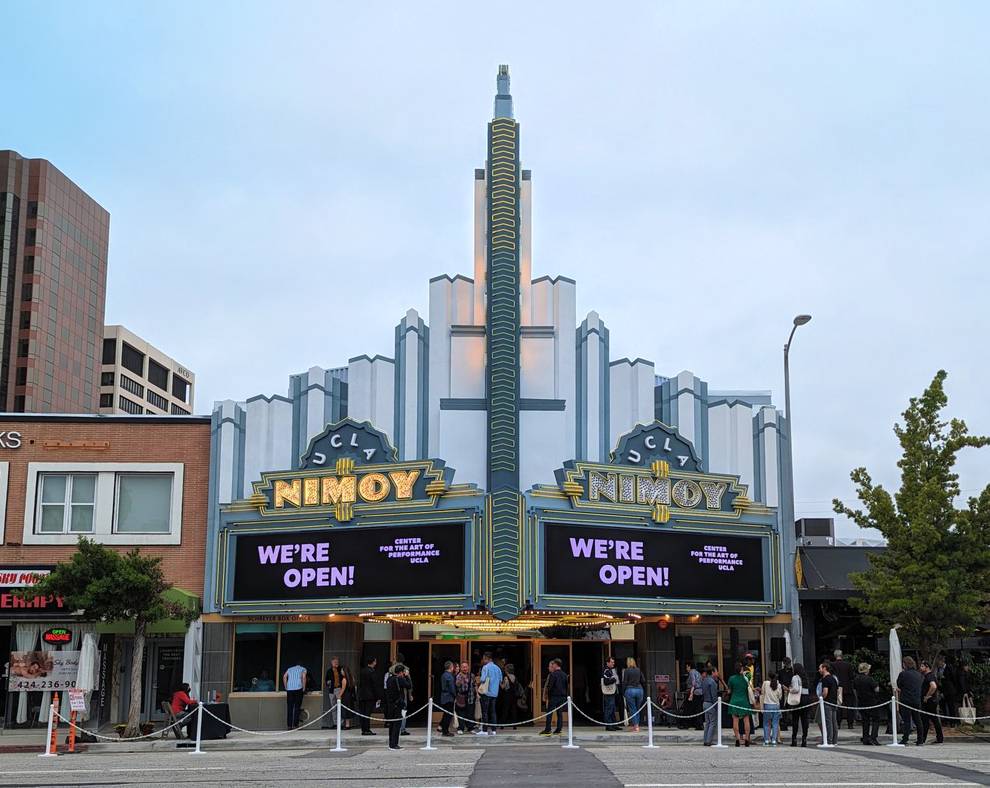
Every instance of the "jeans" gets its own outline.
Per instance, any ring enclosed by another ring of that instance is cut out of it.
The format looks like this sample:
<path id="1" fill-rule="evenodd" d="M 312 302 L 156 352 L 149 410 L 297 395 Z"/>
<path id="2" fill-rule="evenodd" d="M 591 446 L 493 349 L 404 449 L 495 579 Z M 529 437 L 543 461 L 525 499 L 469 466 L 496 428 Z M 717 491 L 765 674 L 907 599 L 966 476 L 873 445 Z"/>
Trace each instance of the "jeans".
<path id="1" fill-rule="evenodd" d="M 287 728 L 298 728 L 304 692 L 303 688 L 298 690 L 286 690 L 287 719 Z"/>
<path id="2" fill-rule="evenodd" d="M 496 730 L 493 726 L 497 723 L 496 708 L 496 697 L 483 694 L 480 696 L 482 713 L 481 724 L 481 730 L 488 730 L 488 732 L 495 732 Z"/>
<path id="3" fill-rule="evenodd" d="M 556 708 L 556 725 L 555 732 L 560 734 L 563 721 L 563 713 L 567 706 L 567 700 L 566 696 L 551 696 L 548 701 L 545 727 L 544 732 L 550 732 L 553 716 L 552 711 Z"/>
<path id="4" fill-rule="evenodd" d="M 635 726 L 639 725 L 640 708 L 643 704 L 644 693 L 642 687 L 630 687 L 625 690 L 624 695 L 626 702 L 627 714 L 629 715 L 631 725 Z"/>
<path id="5" fill-rule="evenodd" d="M 938 702 L 935 700 L 924 701 L 921 707 L 924 711 L 922 715 L 922 731 L 921 740 L 926 742 L 930 727 L 934 724 L 935 733 L 937 742 L 943 742 L 943 732 L 941 722 L 938 716 Z"/>
<path id="6" fill-rule="evenodd" d="M 388 722 L 389 732 L 389 748 L 395 748 L 399 747 L 399 740 L 402 722 L 400 721 Z"/>
<path id="7" fill-rule="evenodd" d="M 462 731 L 470 731 L 474 728 L 473 715 L 474 704 L 469 704 L 465 703 L 465 706 L 456 706 L 456 711 L 458 723 L 458 729 Z"/>
<path id="8" fill-rule="evenodd" d="M 444 713 L 440 724 L 442 734 L 449 734 L 451 722 L 453 721 L 454 705 L 453 701 L 439 704 Z"/>
<path id="9" fill-rule="evenodd" d="M 869 744 L 877 740 L 879 732 L 881 709 L 870 709 L 861 712 L 862 735 L 862 743 Z"/>
<path id="10" fill-rule="evenodd" d="M 781 713 L 779 704 L 764 703 L 763 708 L 763 719 L 764 741 L 776 743 L 779 732 L 779 726 Z"/>
<path id="11" fill-rule="evenodd" d="M 615 694 L 603 695 L 603 706 L 604 722 L 609 726 L 613 726 L 615 723 L 615 713 L 616 709 Z"/>
<path id="12" fill-rule="evenodd" d="M 822 727 L 823 739 L 829 744 L 836 744 L 838 731 L 837 708 L 826 703 L 825 708 L 824 719 L 820 721 Z"/>
<path id="13" fill-rule="evenodd" d="M 810 708 L 805 707 L 800 709 L 796 708 L 790 711 L 791 718 L 792 732 L 791 741 L 793 746 L 796 744 L 798 736 L 798 730 L 800 726 L 802 734 L 801 739 L 803 745 L 806 741 L 808 736 L 809 720 L 811 712 Z M 806 703 L 803 697 L 801 706 Z"/>
<path id="14" fill-rule="evenodd" d="M 717 726 L 719 725 L 718 714 L 718 704 L 716 700 L 712 702 L 704 702 L 704 744 L 709 745 L 713 744 L 716 739 L 717 733 Z"/>
<path id="15" fill-rule="evenodd" d="M 909 739 L 913 721 L 916 732 L 917 742 L 923 742 L 923 724 L 920 712 L 909 708 L 905 705 L 899 705 L 902 728 L 900 732 L 902 742 L 906 742 Z M 920 701 L 912 698 L 907 704 L 915 708 L 920 708 Z"/>
<path id="16" fill-rule="evenodd" d="M 361 731 L 371 731 L 371 717 L 375 709 L 375 700 L 361 700 L 359 703 L 359 711 L 362 716 L 360 717 Z"/>

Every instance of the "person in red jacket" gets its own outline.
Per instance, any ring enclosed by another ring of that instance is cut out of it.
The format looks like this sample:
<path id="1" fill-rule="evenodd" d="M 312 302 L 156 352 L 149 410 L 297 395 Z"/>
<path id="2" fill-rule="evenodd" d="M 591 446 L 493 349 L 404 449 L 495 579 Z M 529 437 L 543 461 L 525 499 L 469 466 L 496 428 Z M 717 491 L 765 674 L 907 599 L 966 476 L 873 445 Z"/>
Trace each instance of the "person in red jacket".
<path id="1" fill-rule="evenodd" d="M 183 683 L 173 692 L 171 700 L 171 709 L 177 720 L 180 719 L 188 713 L 197 707 L 197 701 L 189 695 L 190 687 L 188 683 Z M 191 734 L 194 715 L 189 715 L 184 725 L 186 727 L 187 737 L 192 738 Z"/>

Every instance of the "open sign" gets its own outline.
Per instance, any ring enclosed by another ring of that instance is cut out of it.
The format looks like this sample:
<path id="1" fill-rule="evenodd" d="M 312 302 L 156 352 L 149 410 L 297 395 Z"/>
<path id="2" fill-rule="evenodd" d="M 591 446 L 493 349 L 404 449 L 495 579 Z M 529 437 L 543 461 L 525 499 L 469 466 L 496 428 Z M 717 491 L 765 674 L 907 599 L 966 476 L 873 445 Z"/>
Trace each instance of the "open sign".
<path id="1" fill-rule="evenodd" d="M 62 627 L 54 627 L 49 629 L 42 634 L 42 640 L 44 643 L 54 645 L 71 643 L 72 637 L 72 633 L 70 629 Z"/>

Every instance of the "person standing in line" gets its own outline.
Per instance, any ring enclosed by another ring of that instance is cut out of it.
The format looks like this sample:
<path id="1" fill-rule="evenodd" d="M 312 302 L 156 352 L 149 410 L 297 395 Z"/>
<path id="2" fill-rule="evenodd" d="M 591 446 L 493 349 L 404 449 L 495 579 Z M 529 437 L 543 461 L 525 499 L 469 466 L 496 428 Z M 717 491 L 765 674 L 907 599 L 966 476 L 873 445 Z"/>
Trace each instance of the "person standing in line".
<path id="1" fill-rule="evenodd" d="M 618 676 L 615 670 L 615 658 L 610 656 L 605 665 L 600 681 L 603 703 L 603 717 L 606 731 L 616 731 L 620 728 L 615 724 L 616 702 L 616 693 L 618 682 Z"/>
<path id="2" fill-rule="evenodd" d="M 375 675 L 377 661 L 376 657 L 368 657 L 365 662 L 365 666 L 361 669 L 358 691 L 358 697 L 359 711 L 361 715 L 360 721 L 362 735 L 376 735 L 371 729 L 371 717 L 379 701 L 378 685 Z"/>
<path id="3" fill-rule="evenodd" d="M 837 705 L 839 682 L 831 672 L 829 663 L 823 661 L 819 667 L 819 671 L 821 678 L 821 696 L 824 701 L 824 718 L 821 722 L 823 733 L 823 740 L 832 745 L 837 743 L 838 726 Z"/>
<path id="4" fill-rule="evenodd" d="M 505 662 L 498 701 L 499 710 L 498 719 L 507 728 L 511 725 L 513 729 L 517 729 L 515 724 L 519 719 L 517 702 L 520 695 L 521 687 L 515 674 L 515 667 L 513 663 Z"/>
<path id="5" fill-rule="evenodd" d="M 409 704 L 413 701 L 412 684 L 411 676 L 408 673 L 408 666 L 406 666 L 404 655 L 401 653 L 397 653 L 396 658 L 396 663 L 391 667 L 386 675 L 386 684 L 387 686 L 388 676 L 394 673 L 396 665 L 401 664 L 406 667 L 406 673 L 404 685 L 406 708 L 408 709 Z M 407 719 L 403 718 L 400 725 L 400 735 L 410 735 L 407 729 Z"/>
<path id="6" fill-rule="evenodd" d="M 743 742 L 747 748 L 750 744 L 750 732 L 752 708 L 749 695 L 751 688 L 745 665 L 741 662 L 736 662 L 736 674 L 729 678 L 728 685 L 730 693 L 729 706 L 733 721 L 733 730 L 735 737 L 735 746 L 739 747 Z M 742 727 L 742 740 L 739 734 Z"/>
<path id="7" fill-rule="evenodd" d="M 706 665 L 702 672 L 701 686 L 705 725 L 703 739 L 703 746 L 712 746 L 716 739 L 717 733 L 717 727 L 720 723 L 718 716 L 718 703 L 719 691 L 717 673 L 717 669 Z"/>
<path id="8" fill-rule="evenodd" d="M 407 699 L 411 690 L 411 683 L 407 674 L 407 667 L 401 663 L 397 663 L 391 667 L 386 679 L 385 686 L 386 716 L 389 720 L 389 750 L 396 750 L 402 749 L 398 743 L 405 717 L 404 712 L 408 707 Z"/>
<path id="9" fill-rule="evenodd" d="M 634 657 L 626 657 L 626 668 L 623 672 L 622 679 L 623 693 L 631 726 L 632 732 L 638 732 L 641 708 L 647 695 L 647 690 L 645 678 L 642 671 L 638 668 Z"/>
<path id="10" fill-rule="evenodd" d="M 325 715 L 333 709 L 333 715 L 324 717 L 322 728 L 327 729 L 336 726 L 337 712 L 337 701 L 343 702 L 342 698 L 349 685 L 345 669 L 340 664 L 339 657 L 335 656 L 331 659 L 331 664 L 326 672 L 323 689 L 323 711 Z"/>
<path id="11" fill-rule="evenodd" d="M 297 662 L 283 673 L 283 685 L 286 691 L 287 719 L 287 729 L 298 728 L 304 693 L 307 681 L 307 670 Z"/>
<path id="12" fill-rule="evenodd" d="M 861 742 L 865 745 L 880 745 L 878 739 L 880 719 L 882 709 L 876 708 L 871 709 L 866 707 L 874 706 L 879 703 L 879 686 L 875 679 L 870 675 L 871 666 L 865 662 L 859 664 L 857 675 L 853 682 L 853 689 L 860 709 L 862 732 Z"/>
<path id="13" fill-rule="evenodd" d="M 763 742 L 764 746 L 776 746 L 779 742 L 779 726 L 781 714 L 781 703 L 784 693 L 784 687 L 779 683 L 776 673 L 771 671 L 768 675 L 768 679 L 763 683 L 760 695 L 760 701 L 762 708 L 764 738 Z"/>
<path id="14" fill-rule="evenodd" d="M 913 658 L 905 657 L 902 663 L 903 669 L 897 679 L 897 694 L 901 711 L 902 727 L 903 725 L 901 744 L 906 745 L 909 740 L 913 722 L 916 732 L 916 745 L 920 747 L 923 743 L 923 725 L 920 711 L 922 700 L 922 689 L 924 681 L 922 674 L 916 669 L 916 664 Z"/>
<path id="15" fill-rule="evenodd" d="M 799 726 L 802 731 L 801 746 L 806 748 L 808 735 L 810 712 L 810 690 L 804 668 L 800 663 L 794 663 L 793 672 L 787 699 L 787 704 L 791 709 L 791 723 L 792 729 L 791 746 L 796 747 Z"/>
<path id="16" fill-rule="evenodd" d="M 834 701 L 843 708 L 837 710 L 837 718 L 839 726 L 844 718 L 847 722 L 850 730 L 854 728 L 856 713 L 854 701 L 854 690 L 853 685 L 854 673 L 852 664 L 843 659 L 843 652 L 837 648 L 834 652 L 835 659 L 831 664 L 831 672 L 838 682 L 839 690 Z"/>
<path id="17" fill-rule="evenodd" d="M 780 668 L 777 673 L 779 682 L 784 688 L 785 692 L 785 696 L 790 687 L 793 675 L 793 669 L 790 657 L 784 657 Z M 790 715 L 786 713 L 786 708 L 782 706 L 782 711 L 780 723 L 780 731 L 784 732 L 788 730 L 789 719 Z"/>
<path id="18" fill-rule="evenodd" d="M 698 714 L 698 716 L 684 720 L 686 727 L 693 727 L 698 730 L 703 729 L 703 721 L 700 714 L 702 705 L 701 675 L 692 662 L 685 662 L 687 673 L 686 701 L 684 705 L 684 712 L 685 716 Z"/>
<path id="19" fill-rule="evenodd" d="M 497 723 L 496 704 L 503 673 L 492 660 L 492 652 L 485 652 L 482 659 L 482 667 L 478 691 L 481 700 L 482 712 L 481 726 L 476 735 L 496 735 L 497 731 L 495 726 Z"/>
<path id="20" fill-rule="evenodd" d="M 457 734 L 463 734 L 474 729 L 474 710 L 477 699 L 474 678 L 471 672 L 469 663 L 465 661 L 461 663 L 460 670 L 455 677 L 456 696 L 455 705 L 457 711 L 458 725 Z"/>
<path id="21" fill-rule="evenodd" d="M 940 686 L 942 698 L 942 710 L 948 718 L 945 723 L 945 727 L 955 727 L 958 721 L 953 718 L 958 716 L 958 700 L 957 677 L 954 661 L 950 661 L 940 656 L 941 668 L 937 678 Z"/>
<path id="22" fill-rule="evenodd" d="M 548 665 L 549 673 L 544 688 L 544 697 L 547 710 L 545 728 L 540 734 L 542 736 L 559 735 L 561 731 L 564 711 L 567 704 L 567 700 L 569 683 L 567 674 L 562 668 L 562 660 L 554 658 Z M 551 733 L 551 723 L 554 709 L 557 709 L 556 724 L 555 730 Z"/>
<path id="23" fill-rule="evenodd" d="M 922 706 L 923 712 L 922 717 L 923 725 L 921 737 L 922 744 L 927 741 L 929 729 L 933 725 L 935 730 L 936 744 L 944 743 L 944 734 L 938 714 L 938 706 L 939 700 L 938 691 L 939 687 L 935 675 L 927 661 L 922 661 L 920 665 L 923 678 L 922 689 Z"/>
<path id="24" fill-rule="evenodd" d="M 443 716 L 441 722 L 441 736 L 446 737 L 454 737 L 454 733 L 450 732 L 450 725 L 453 719 L 456 696 L 456 683 L 454 673 L 456 669 L 455 663 L 449 660 L 444 663 L 444 671 L 441 676 L 440 705 L 443 710 Z"/>

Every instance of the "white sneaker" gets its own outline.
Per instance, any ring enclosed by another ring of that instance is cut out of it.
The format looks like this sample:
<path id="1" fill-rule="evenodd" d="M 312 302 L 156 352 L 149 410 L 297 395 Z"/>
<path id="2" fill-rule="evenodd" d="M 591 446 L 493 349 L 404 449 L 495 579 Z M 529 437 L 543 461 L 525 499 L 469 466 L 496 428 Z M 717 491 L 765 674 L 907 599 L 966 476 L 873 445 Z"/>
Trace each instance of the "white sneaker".
<path id="1" fill-rule="evenodd" d="M 483 730 L 478 730 L 475 735 L 480 736 L 488 736 L 487 732 Z"/>
<path id="2" fill-rule="evenodd" d="M 497 730 L 496 729 L 492 729 L 494 730 L 490 731 L 489 735 L 494 736 L 497 734 Z"/>
<path id="3" fill-rule="evenodd" d="M 456 735 L 462 735 L 466 732 L 463 730 L 460 729 L 456 730 Z"/>

